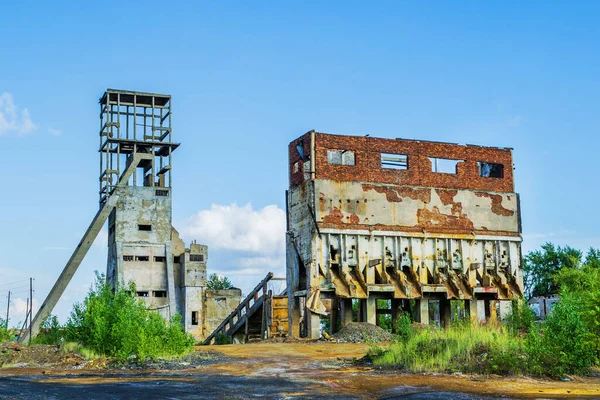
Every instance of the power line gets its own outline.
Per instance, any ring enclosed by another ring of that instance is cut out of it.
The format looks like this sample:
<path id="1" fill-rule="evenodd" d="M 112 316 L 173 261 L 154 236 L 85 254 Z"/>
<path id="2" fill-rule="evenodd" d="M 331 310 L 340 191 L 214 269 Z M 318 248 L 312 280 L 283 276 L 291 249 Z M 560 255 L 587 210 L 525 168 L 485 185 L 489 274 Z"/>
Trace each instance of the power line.
<path id="1" fill-rule="evenodd" d="M 21 280 L 20 280 L 9 283 L 0 284 L 0 288 L 7 286 L 13 285 L 15 284 L 19 284 L 23 282 L 27 282 L 29 280 L 27 279 L 23 279 Z"/>

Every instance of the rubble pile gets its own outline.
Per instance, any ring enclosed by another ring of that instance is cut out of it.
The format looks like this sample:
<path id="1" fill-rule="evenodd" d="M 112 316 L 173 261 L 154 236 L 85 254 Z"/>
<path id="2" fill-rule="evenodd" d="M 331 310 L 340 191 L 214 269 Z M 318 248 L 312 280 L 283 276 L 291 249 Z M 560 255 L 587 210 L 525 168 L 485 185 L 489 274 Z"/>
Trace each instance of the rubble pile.
<path id="1" fill-rule="evenodd" d="M 361 322 L 352 322 L 333 335 L 333 341 L 340 343 L 369 343 L 388 342 L 393 339 L 392 335 L 387 331 L 373 324 Z"/>
<path id="2" fill-rule="evenodd" d="M 39 367 L 52 366 L 69 367 L 73 368 L 85 365 L 87 362 L 83 357 L 77 354 L 63 351 L 59 346 L 43 345 L 37 345 L 23 346 L 17 343 L 11 342 L 7 342 L 0 345 L 0 366 L 7 367 Z"/>

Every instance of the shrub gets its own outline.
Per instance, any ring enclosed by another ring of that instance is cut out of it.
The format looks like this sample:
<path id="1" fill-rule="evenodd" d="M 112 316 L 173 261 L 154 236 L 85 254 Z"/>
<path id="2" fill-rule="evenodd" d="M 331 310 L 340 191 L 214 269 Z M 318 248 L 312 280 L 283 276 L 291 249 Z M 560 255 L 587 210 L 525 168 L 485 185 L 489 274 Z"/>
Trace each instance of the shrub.
<path id="1" fill-rule="evenodd" d="M 395 333 L 400 340 L 404 342 L 408 341 L 413 332 L 411 325 L 411 318 L 409 314 L 403 312 L 398 314 L 396 319 L 394 322 L 394 327 Z"/>
<path id="2" fill-rule="evenodd" d="M 540 328 L 532 330 L 526 341 L 526 350 L 530 360 L 530 372 L 539 375 L 548 375 L 554 377 L 560 377 L 570 374 L 586 374 L 596 360 L 595 343 L 595 338 L 584 323 L 581 316 L 582 310 L 576 297 L 565 293 L 561 296 L 561 300 L 555 305 L 552 311 Z"/>
<path id="3" fill-rule="evenodd" d="M 3 342 L 9 341 L 13 339 L 14 339 L 10 333 L 8 329 L 7 323 L 5 319 L 0 318 L 0 343 Z"/>
<path id="4" fill-rule="evenodd" d="M 216 344 L 214 345 L 223 345 L 230 344 L 233 342 L 232 341 L 231 337 L 228 336 L 221 333 L 218 333 L 215 337 L 214 343 Z"/>
<path id="5" fill-rule="evenodd" d="M 40 344 L 57 345 L 64 341 L 64 328 L 61 327 L 57 317 L 55 315 L 51 315 L 44 319 L 38 335 L 31 342 L 35 344 Z"/>
<path id="6" fill-rule="evenodd" d="M 133 281 L 126 286 L 120 285 L 113 291 L 102 275 L 97 274 L 97 278 L 89 293 L 82 303 L 76 303 L 66 326 L 66 336 L 67 340 L 75 341 L 96 352 L 122 360 L 134 356 L 141 360 L 171 355 L 180 355 L 193 349 L 194 339 L 183 331 L 179 315 L 174 316 L 168 323 L 157 313 L 146 310 L 143 304 L 135 298 L 136 289 Z"/>
<path id="7" fill-rule="evenodd" d="M 535 321 L 535 315 L 525 300 L 523 299 L 512 302 L 512 312 L 507 316 L 506 323 L 514 335 L 522 334 L 521 335 L 529 333 Z"/>

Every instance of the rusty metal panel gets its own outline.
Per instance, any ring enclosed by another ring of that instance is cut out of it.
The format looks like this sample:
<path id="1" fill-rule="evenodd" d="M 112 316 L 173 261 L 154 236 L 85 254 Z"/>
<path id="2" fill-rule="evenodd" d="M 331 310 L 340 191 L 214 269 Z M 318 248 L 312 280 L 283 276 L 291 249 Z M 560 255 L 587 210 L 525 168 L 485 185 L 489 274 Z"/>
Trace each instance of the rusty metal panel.
<path id="1" fill-rule="evenodd" d="M 268 336 L 284 336 L 288 331 L 288 296 L 272 296 L 272 323 L 269 327 L 270 331 Z"/>

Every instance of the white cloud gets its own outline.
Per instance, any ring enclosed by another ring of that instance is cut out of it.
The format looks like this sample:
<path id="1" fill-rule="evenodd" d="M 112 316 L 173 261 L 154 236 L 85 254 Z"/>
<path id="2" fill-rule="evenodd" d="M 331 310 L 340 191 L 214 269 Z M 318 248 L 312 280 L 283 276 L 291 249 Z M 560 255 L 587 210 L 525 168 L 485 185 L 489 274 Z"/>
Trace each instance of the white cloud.
<path id="1" fill-rule="evenodd" d="M 181 230 L 182 236 L 188 239 L 196 239 L 212 248 L 248 252 L 263 255 L 282 255 L 285 250 L 285 212 L 275 205 L 270 205 L 255 211 L 250 204 L 240 207 L 234 203 L 230 205 L 211 205 L 210 209 L 202 210 L 187 220 L 185 227 Z"/>
<path id="2" fill-rule="evenodd" d="M 10 132 L 15 132 L 21 135 L 24 135 L 32 132 L 37 128 L 31 119 L 29 111 L 27 108 L 21 109 L 15 105 L 12 94 L 5 92 L 0 95 L 0 135 Z"/>
<path id="3" fill-rule="evenodd" d="M 235 276 L 234 284 L 246 290 L 252 287 L 271 270 L 280 276 L 285 269 L 285 212 L 276 205 L 272 205 L 256 210 L 249 204 L 241 207 L 234 203 L 230 205 L 218 205 L 214 204 L 208 209 L 201 210 L 186 220 L 183 227 L 180 231 L 183 238 L 187 241 L 195 239 L 200 243 L 209 245 L 209 273 L 219 271 L 223 272 L 227 276 Z M 210 263 L 210 258 L 219 260 L 214 264 Z"/>
<path id="4" fill-rule="evenodd" d="M 48 128 L 48 133 L 54 136 L 60 136 L 62 132 L 60 129 L 56 129 L 51 127 Z"/>

